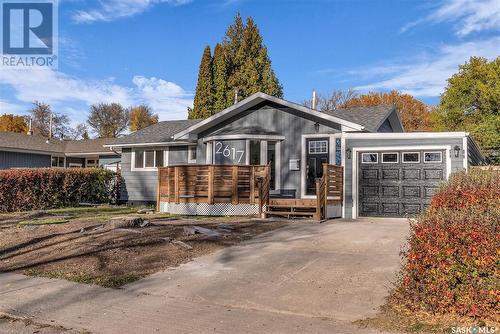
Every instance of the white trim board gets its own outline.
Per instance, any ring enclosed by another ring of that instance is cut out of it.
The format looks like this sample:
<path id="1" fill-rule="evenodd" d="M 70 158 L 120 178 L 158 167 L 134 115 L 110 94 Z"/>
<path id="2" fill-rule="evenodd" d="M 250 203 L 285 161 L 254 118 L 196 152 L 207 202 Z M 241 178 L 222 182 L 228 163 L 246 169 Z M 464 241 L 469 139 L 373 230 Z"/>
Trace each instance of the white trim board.
<path id="1" fill-rule="evenodd" d="M 358 205 L 358 153 L 365 151 L 397 151 L 412 150 L 416 151 L 431 150 L 445 150 L 446 158 L 446 180 L 451 173 L 451 160 L 450 155 L 451 149 L 451 145 L 414 145 L 412 146 L 391 146 L 369 147 L 358 147 L 352 148 L 351 170 L 352 178 L 351 192 L 352 202 L 352 210 L 351 215 L 352 219 L 356 219 L 358 212 L 357 213 Z M 344 207 L 346 204 L 344 201 Z"/>
<path id="2" fill-rule="evenodd" d="M 139 143 L 119 144 L 115 144 L 103 145 L 103 147 L 107 147 L 111 148 L 116 147 L 139 147 L 160 146 L 179 146 L 192 145 L 197 143 L 193 141 L 176 141 L 174 142 L 163 142 L 143 143 Z"/>
<path id="3" fill-rule="evenodd" d="M 204 138 L 203 137 L 203 142 L 206 142 L 218 140 L 241 140 L 252 139 L 263 140 L 274 141 L 285 140 L 285 136 L 279 135 L 263 135 L 241 134 L 234 134 L 232 135 L 219 135 L 211 136 Z"/>
<path id="4" fill-rule="evenodd" d="M 342 126 L 343 130 L 347 131 L 349 129 L 361 131 L 364 130 L 364 126 L 335 117 L 288 101 L 268 95 L 264 93 L 258 92 L 214 115 L 204 120 L 199 122 L 184 130 L 177 133 L 172 137 L 175 139 L 179 139 L 184 138 L 194 131 L 196 130 L 203 131 L 229 118 L 253 107 L 264 101 L 272 102 L 313 116 L 325 120 L 336 123 Z"/>
<path id="5" fill-rule="evenodd" d="M 421 139 L 428 138 L 426 139 L 445 138 L 461 138 L 466 137 L 470 134 L 467 132 L 413 132 L 409 133 L 345 133 L 345 137 L 348 139 Z"/>
<path id="6" fill-rule="evenodd" d="M 326 134 L 318 134 L 303 134 L 301 137 L 301 171 L 300 169 L 301 177 L 301 185 L 300 198 L 307 199 L 316 198 L 316 195 L 306 195 L 306 158 L 307 154 L 306 139 L 311 138 L 329 138 L 329 164 L 335 164 L 335 150 L 336 138 L 344 138 L 342 133 Z M 332 141 L 333 143 L 333 155 L 332 152 Z"/>

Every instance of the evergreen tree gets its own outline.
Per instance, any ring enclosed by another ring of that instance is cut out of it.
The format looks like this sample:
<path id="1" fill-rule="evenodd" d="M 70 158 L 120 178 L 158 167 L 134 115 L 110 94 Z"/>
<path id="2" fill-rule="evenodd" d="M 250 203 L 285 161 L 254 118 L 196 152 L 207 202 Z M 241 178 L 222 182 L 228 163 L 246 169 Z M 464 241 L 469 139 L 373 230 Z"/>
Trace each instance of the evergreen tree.
<path id="1" fill-rule="evenodd" d="M 226 93 L 228 89 L 227 88 L 227 68 L 226 57 L 223 46 L 218 43 L 215 47 L 214 51 L 213 68 L 213 93 L 214 91 L 213 109 L 212 114 L 216 113 L 224 109 L 231 104 L 227 99 Z"/>
<path id="2" fill-rule="evenodd" d="M 223 48 L 226 55 L 227 67 L 227 79 L 226 102 L 226 107 L 227 107 L 234 103 L 234 92 L 240 89 L 240 87 L 242 76 L 241 69 L 245 59 L 245 55 L 242 51 L 241 45 L 242 45 L 245 28 L 240 13 L 238 12 L 235 17 L 234 23 L 230 25 L 227 30 L 224 37 Z"/>
<path id="3" fill-rule="evenodd" d="M 193 109 L 188 108 L 190 119 L 208 117 L 228 107 L 234 103 L 234 93 L 238 90 L 239 101 L 257 92 L 261 92 L 278 97 L 283 97 L 283 89 L 272 68 L 267 49 L 263 44 L 263 40 L 258 28 L 252 18 L 248 18 L 245 25 L 238 12 L 233 23 L 228 27 L 222 43 L 215 46 L 213 59 L 210 55 L 210 49 L 207 45 L 204 51 L 199 71 Z"/>
<path id="4" fill-rule="evenodd" d="M 195 95 L 193 109 L 189 109 L 189 119 L 196 119 L 209 117 L 211 115 L 213 108 L 213 83 L 212 60 L 210 47 L 208 45 L 204 50 L 199 69 L 198 80 Z"/>

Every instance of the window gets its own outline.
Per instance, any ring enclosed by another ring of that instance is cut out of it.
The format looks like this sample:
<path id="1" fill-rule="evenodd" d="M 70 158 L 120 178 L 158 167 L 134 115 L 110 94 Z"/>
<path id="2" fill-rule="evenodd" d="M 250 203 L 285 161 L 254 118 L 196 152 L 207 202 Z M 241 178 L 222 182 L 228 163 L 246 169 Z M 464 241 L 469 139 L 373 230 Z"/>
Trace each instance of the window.
<path id="1" fill-rule="evenodd" d="M 362 163 L 364 164 L 373 163 L 377 163 L 378 161 L 378 153 L 362 153 Z"/>
<path id="2" fill-rule="evenodd" d="M 261 163 L 261 142 L 259 141 L 250 140 L 250 165 L 260 165 Z"/>
<path id="3" fill-rule="evenodd" d="M 399 156 L 397 152 L 392 152 L 390 153 L 382 153 L 382 163 L 398 163 L 399 159 Z"/>
<path id="4" fill-rule="evenodd" d="M 424 152 L 424 162 L 427 163 L 441 163 L 442 161 L 442 152 Z"/>
<path id="5" fill-rule="evenodd" d="M 335 164 L 339 166 L 341 165 L 342 150 L 341 145 L 341 140 L 340 138 L 336 138 L 335 141 Z"/>
<path id="6" fill-rule="evenodd" d="M 188 163 L 196 163 L 197 157 L 197 147 L 195 146 L 189 146 L 188 149 Z"/>
<path id="7" fill-rule="evenodd" d="M 328 153 L 328 141 L 326 140 L 321 140 L 319 141 L 309 141 L 309 154 L 317 154 Z"/>
<path id="8" fill-rule="evenodd" d="M 51 159 L 51 167 L 56 168 L 64 168 L 65 164 L 65 159 L 66 158 L 62 157 L 53 156 Z"/>
<path id="9" fill-rule="evenodd" d="M 94 168 L 98 167 L 98 160 L 94 159 L 86 159 L 86 167 L 89 168 Z"/>
<path id="10" fill-rule="evenodd" d="M 419 163 L 420 161 L 420 153 L 418 152 L 404 152 L 403 155 L 403 163 Z"/>
<path id="11" fill-rule="evenodd" d="M 145 168 L 154 168 L 155 166 L 155 151 L 153 150 L 148 150 L 146 151 L 145 152 Z"/>
<path id="12" fill-rule="evenodd" d="M 157 150 L 156 153 L 155 161 L 156 167 L 163 167 L 164 165 L 164 151 L 160 150 Z"/>
<path id="13" fill-rule="evenodd" d="M 165 155 L 163 150 L 135 150 L 134 152 L 135 156 L 134 161 L 134 169 L 154 169 L 158 167 L 164 167 L 164 159 Z"/>

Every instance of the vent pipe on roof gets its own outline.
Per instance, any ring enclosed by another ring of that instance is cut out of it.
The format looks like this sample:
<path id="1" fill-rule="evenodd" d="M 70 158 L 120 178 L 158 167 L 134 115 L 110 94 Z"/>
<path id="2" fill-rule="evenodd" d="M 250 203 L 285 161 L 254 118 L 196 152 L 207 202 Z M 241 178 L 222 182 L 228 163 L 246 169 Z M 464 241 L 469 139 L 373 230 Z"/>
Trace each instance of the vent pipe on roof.
<path id="1" fill-rule="evenodd" d="M 234 104 L 238 103 L 238 90 L 235 90 L 234 100 Z"/>
<path id="2" fill-rule="evenodd" d="M 314 91 L 313 89 L 312 96 L 311 109 L 316 110 L 317 102 L 317 98 L 315 89 Z"/>
<path id="3" fill-rule="evenodd" d="M 30 116 L 29 121 L 29 126 L 28 130 L 27 135 L 33 135 L 32 124 L 32 119 Z"/>
<path id="4" fill-rule="evenodd" d="M 52 137 L 52 133 L 53 117 L 52 112 L 50 112 L 49 119 L 49 139 L 53 138 Z"/>

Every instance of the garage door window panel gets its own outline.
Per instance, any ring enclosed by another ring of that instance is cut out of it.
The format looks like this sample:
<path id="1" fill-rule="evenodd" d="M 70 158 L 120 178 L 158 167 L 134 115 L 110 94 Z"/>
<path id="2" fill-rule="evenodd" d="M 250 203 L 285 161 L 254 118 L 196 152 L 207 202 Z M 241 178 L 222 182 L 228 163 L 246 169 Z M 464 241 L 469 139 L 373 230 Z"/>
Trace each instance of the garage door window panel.
<path id="1" fill-rule="evenodd" d="M 399 161 L 399 156 L 397 152 L 392 152 L 388 153 L 382 153 L 382 163 L 389 164 L 397 164 Z"/>
<path id="2" fill-rule="evenodd" d="M 442 152 L 424 152 L 424 163 L 442 163 Z"/>
<path id="3" fill-rule="evenodd" d="M 403 152 L 402 156 L 403 162 L 404 163 L 420 163 L 420 152 Z"/>
<path id="4" fill-rule="evenodd" d="M 378 153 L 362 153 L 362 163 L 365 164 L 374 164 L 378 163 Z"/>

